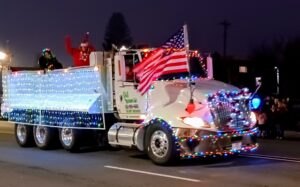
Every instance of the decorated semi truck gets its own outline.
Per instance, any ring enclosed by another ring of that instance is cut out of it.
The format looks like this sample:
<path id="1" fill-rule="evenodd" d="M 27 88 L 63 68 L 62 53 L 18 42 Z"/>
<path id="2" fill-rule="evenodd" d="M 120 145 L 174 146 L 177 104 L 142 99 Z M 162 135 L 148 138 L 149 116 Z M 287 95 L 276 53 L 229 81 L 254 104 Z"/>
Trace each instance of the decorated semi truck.
<path id="1" fill-rule="evenodd" d="M 146 94 L 141 95 L 137 89 L 138 81 L 134 76 L 126 76 L 129 68 L 140 62 L 145 55 L 146 50 L 122 50 L 113 54 L 104 52 L 93 52 L 90 57 L 91 66 L 85 67 L 78 67 L 49 71 L 14 71 L 8 70 L 3 72 L 3 101 L 1 109 L 2 115 L 15 125 L 15 137 L 18 144 L 22 147 L 30 146 L 34 144 L 41 149 L 47 149 L 55 142 L 59 140 L 63 147 L 69 151 L 75 151 L 82 147 L 88 138 L 97 145 L 133 148 L 146 153 L 155 164 L 166 164 L 179 159 L 216 156 L 225 156 L 242 152 L 255 150 L 258 145 L 256 141 L 255 114 L 250 110 L 251 96 L 248 89 L 240 89 L 231 85 L 209 78 L 186 78 L 175 75 L 170 79 L 157 79 Z"/>

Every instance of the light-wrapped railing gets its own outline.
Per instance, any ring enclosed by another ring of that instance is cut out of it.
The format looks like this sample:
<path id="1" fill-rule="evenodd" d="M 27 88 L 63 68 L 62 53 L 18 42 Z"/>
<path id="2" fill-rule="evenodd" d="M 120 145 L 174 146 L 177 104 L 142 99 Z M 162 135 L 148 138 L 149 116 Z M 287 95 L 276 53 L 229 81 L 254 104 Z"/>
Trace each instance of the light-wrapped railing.
<path id="1" fill-rule="evenodd" d="M 27 71 L 9 72 L 3 75 L 3 95 L 2 114 L 10 121 L 21 123 L 36 124 L 52 126 L 84 128 L 88 127 L 93 128 L 104 128 L 104 110 L 103 103 L 105 103 L 106 93 L 101 81 L 100 70 L 96 67 L 83 67 L 81 68 L 74 68 L 50 71 L 46 72 L 40 71 Z"/>

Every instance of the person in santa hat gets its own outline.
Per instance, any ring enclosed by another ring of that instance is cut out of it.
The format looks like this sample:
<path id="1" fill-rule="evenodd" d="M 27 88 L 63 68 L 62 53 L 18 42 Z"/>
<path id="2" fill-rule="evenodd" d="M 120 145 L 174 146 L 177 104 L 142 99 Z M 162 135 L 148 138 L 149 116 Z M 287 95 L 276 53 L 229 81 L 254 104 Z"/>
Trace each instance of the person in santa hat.
<path id="1" fill-rule="evenodd" d="M 89 66 L 90 64 L 89 57 L 91 52 L 95 51 L 95 49 L 89 42 L 89 32 L 86 32 L 84 36 L 79 47 L 80 48 L 73 48 L 72 45 L 71 38 L 70 36 L 66 36 L 65 39 L 65 46 L 67 51 L 73 58 L 73 59 L 74 66 L 78 67 L 81 66 Z"/>

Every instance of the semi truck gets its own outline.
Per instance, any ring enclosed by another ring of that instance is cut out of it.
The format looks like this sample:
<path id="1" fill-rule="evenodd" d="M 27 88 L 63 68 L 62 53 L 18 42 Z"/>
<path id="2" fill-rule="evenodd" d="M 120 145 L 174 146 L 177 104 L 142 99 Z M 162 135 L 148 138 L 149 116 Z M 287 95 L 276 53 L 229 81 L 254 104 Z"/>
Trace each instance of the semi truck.
<path id="1" fill-rule="evenodd" d="M 81 148 L 87 140 L 97 145 L 121 148 L 132 148 L 146 153 L 155 164 L 167 164 L 182 159 L 217 156 L 225 156 L 237 153 L 255 150 L 258 146 L 256 140 L 255 115 L 251 110 L 251 94 L 248 89 L 240 89 L 234 86 L 209 78 L 186 78 L 175 75 L 171 78 L 156 80 L 146 94 L 142 95 L 137 91 L 138 79 L 126 76 L 127 71 L 142 60 L 151 50 L 131 49 L 111 53 L 98 51 L 91 54 L 90 59 L 90 66 L 84 67 L 73 67 L 51 71 L 39 70 L 12 71 L 10 68 L 3 72 L 2 82 L 3 88 L 3 99 L 1 107 L 1 114 L 10 122 L 15 125 L 15 139 L 21 147 L 36 145 L 39 149 L 48 149 L 56 142 L 60 142 L 64 149 L 73 152 Z"/>

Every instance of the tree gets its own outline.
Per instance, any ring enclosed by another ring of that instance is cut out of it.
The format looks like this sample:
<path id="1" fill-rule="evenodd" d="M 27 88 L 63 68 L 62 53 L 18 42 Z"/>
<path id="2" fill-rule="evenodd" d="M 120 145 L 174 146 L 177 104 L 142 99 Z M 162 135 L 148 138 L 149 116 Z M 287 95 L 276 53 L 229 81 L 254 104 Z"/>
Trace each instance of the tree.
<path id="1" fill-rule="evenodd" d="M 284 61 L 283 57 L 283 53 L 285 46 L 285 41 L 281 38 L 277 38 L 279 39 L 275 39 L 272 43 L 268 45 L 264 44 L 255 48 L 252 52 L 251 57 L 250 55 L 250 60 L 254 69 L 254 76 L 257 77 L 262 77 L 262 86 L 260 90 L 261 93 L 266 95 L 275 94 L 277 91 L 277 78 L 276 71 L 275 67 L 278 67 L 281 71 Z M 284 77 L 280 76 L 280 80 Z M 280 89 L 281 94 L 282 93 L 282 89 Z"/>
<path id="2" fill-rule="evenodd" d="M 270 45 L 263 45 L 256 48 L 253 52 L 251 57 L 251 61 L 255 69 L 255 76 L 262 76 L 262 93 L 269 94 L 271 92 L 275 93 L 276 89 L 277 76 L 276 72 L 276 68 L 280 68 L 278 72 L 280 76 L 279 79 L 280 95 L 289 97 L 299 99 L 300 92 L 298 88 L 299 80 L 298 76 L 300 67 L 300 38 L 293 38 L 286 41 L 282 40 L 277 40 Z"/>
<path id="3" fill-rule="evenodd" d="M 104 39 L 103 47 L 105 51 L 111 50 L 112 48 L 112 44 L 116 45 L 119 49 L 123 45 L 128 47 L 132 45 L 132 37 L 131 37 L 129 28 L 122 13 L 116 12 L 117 13 L 113 13 L 107 25 L 105 34 Z"/>

